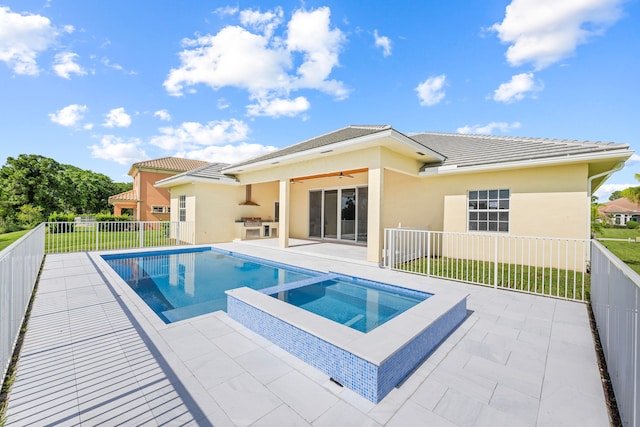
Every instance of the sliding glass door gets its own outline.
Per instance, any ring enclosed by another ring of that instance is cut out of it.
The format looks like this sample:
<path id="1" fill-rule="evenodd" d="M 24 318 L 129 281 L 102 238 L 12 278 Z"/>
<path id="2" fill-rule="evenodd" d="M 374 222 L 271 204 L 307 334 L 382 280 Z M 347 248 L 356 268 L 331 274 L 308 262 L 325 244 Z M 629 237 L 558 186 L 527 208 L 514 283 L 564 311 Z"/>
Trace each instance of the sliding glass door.
<path id="1" fill-rule="evenodd" d="M 368 191 L 367 187 L 357 187 L 353 188 L 346 188 L 309 191 L 309 236 L 315 238 L 340 240 L 363 243 L 367 241 L 367 225 Z"/>

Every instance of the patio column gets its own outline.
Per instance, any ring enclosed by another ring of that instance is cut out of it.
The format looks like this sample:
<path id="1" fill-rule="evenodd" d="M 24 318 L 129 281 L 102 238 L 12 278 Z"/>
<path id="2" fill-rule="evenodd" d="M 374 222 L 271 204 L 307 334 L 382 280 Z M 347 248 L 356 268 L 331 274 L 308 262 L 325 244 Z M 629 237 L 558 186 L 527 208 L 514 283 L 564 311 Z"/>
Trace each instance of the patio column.
<path id="1" fill-rule="evenodd" d="M 382 204 L 383 202 L 384 178 L 384 168 L 380 167 L 375 169 L 371 167 L 368 171 L 368 206 L 367 249 L 367 261 L 377 263 L 381 262 L 381 256 L 384 240 Z"/>
<path id="2" fill-rule="evenodd" d="M 290 182 L 287 178 L 286 180 L 280 180 L 279 193 L 279 229 L 278 231 L 279 247 L 286 248 L 289 246 L 289 223 L 290 201 Z"/>

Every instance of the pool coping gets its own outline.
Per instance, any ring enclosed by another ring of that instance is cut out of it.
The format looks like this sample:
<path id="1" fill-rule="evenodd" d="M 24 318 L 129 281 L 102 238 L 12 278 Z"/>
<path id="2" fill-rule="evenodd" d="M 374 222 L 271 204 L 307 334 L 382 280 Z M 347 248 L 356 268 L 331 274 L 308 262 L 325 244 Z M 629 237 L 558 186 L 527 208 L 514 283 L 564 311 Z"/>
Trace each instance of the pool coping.
<path id="1" fill-rule="evenodd" d="M 388 321 L 367 333 L 361 332 L 277 299 L 258 291 L 244 287 L 227 290 L 227 295 L 249 305 L 257 308 L 269 315 L 279 319 L 376 365 L 380 366 L 411 341 L 469 295 L 466 293 L 455 291 L 435 294 L 396 317 Z M 423 290 L 411 289 L 423 292 Z"/>

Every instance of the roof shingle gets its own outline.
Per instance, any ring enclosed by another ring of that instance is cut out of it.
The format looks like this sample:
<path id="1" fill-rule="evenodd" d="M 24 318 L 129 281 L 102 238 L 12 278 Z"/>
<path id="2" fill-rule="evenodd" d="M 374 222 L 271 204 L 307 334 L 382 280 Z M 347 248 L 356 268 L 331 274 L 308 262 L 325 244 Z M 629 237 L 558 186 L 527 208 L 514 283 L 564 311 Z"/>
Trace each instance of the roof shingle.
<path id="1" fill-rule="evenodd" d="M 132 168 L 142 168 L 164 170 L 182 172 L 190 170 L 210 164 L 209 162 L 198 160 L 188 159 L 176 157 L 165 157 L 163 158 L 153 159 L 135 163 L 132 166 Z"/>

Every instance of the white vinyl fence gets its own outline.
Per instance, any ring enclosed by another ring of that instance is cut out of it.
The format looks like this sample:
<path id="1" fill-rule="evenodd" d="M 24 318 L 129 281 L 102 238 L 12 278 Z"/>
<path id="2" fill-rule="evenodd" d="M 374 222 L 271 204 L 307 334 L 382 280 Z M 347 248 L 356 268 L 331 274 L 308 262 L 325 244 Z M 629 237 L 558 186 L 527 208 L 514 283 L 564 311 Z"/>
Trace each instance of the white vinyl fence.
<path id="1" fill-rule="evenodd" d="M 593 311 L 622 422 L 624 426 L 640 426 L 640 320 L 639 316 L 640 302 L 640 276 L 595 240 L 592 244 L 591 258 L 592 262 L 591 299 Z"/>
<path id="2" fill-rule="evenodd" d="M 110 250 L 181 245 L 191 245 L 195 243 L 195 222 L 144 221 L 96 222 L 83 222 L 46 222 L 45 247 L 46 253 L 58 253 L 103 250 Z"/>
<path id="3" fill-rule="evenodd" d="M 383 264 L 387 268 L 471 283 L 581 301 L 585 300 L 588 290 L 588 240 L 513 236 L 496 234 L 455 233 L 409 229 L 385 229 Z"/>
<path id="4" fill-rule="evenodd" d="M 44 224 L 40 225 L 0 252 L 0 365 L 2 372 L 1 383 L 11 360 L 12 355 L 33 289 L 35 285 L 44 256 L 45 229 Z"/>

